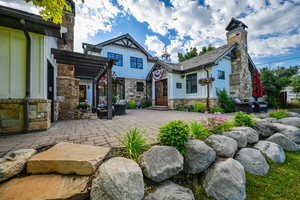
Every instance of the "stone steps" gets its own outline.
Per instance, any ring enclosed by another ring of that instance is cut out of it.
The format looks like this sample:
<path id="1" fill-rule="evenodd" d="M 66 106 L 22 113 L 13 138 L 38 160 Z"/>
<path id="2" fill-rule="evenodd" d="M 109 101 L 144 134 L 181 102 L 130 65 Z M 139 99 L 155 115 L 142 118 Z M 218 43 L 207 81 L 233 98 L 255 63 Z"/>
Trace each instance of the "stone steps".
<path id="1" fill-rule="evenodd" d="M 172 110 L 167 106 L 153 106 L 149 108 L 148 109 L 148 110 L 152 110 L 165 111 Z"/>

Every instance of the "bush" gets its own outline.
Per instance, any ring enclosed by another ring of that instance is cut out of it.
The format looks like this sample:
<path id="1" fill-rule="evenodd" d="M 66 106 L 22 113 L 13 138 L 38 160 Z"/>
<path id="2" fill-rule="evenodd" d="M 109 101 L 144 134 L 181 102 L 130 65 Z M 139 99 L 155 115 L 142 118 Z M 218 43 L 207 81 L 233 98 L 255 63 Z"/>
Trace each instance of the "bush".
<path id="1" fill-rule="evenodd" d="M 288 111 L 286 110 L 276 110 L 278 111 L 271 112 L 270 111 L 269 116 L 273 118 L 280 119 L 287 117 L 288 117 Z"/>
<path id="2" fill-rule="evenodd" d="M 253 126 L 255 122 L 252 117 L 252 115 L 244 113 L 245 112 L 237 112 L 235 115 L 234 120 L 236 125 L 239 126 L 244 126 L 251 127 Z"/>
<path id="3" fill-rule="evenodd" d="M 234 112 L 235 110 L 235 105 L 232 99 L 230 98 L 225 89 L 221 90 L 217 90 L 218 103 L 219 105 L 224 111 L 226 113 Z"/>
<path id="4" fill-rule="evenodd" d="M 152 106 L 152 101 L 146 100 L 148 101 L 143 101 L 141 106 L 143 107 L 141 108 L 147 108 Z"/>
<path id="5" fill-rule="evenodd" d="M 136 102 L 133 100 L 132 100 L 128 102 L 127 108 L 130 109 L 135 109 L 136 107 Z"/>
<path id="6" fill-rule="evenodd" d="M 215 106 L 211 108 L 210 113 L 224 113 L 224 111 L 221 107 L 217 106 Z"/>
<path id="7" fill-rule="evenodd" d="M 177 111 L 185 111 L 185 107 L 182 105 L 178 105 L 176 108 Z"/>
<path id="8" fill-rule="evenodd" d="M 191 112 L 195 112 L 195 110 L 194 105 L 191 105 L 187 107 L 188 111 Z"/>
<path id="9" fill-rule="evenodd" d="M 205 121 L 205 125 L 211 134 L 220 134 L 224 132 L 224 131 L 228 131 L 232 128 L 234 127 L 234 123 L 228 118 L 224 116 L 218 115 L 209 115 L 207 121 Z"/>
<path id="10" fill-rule="evenodd" d="M 87 110 L 91 107 L 90 106 L 89 104 L 84 102 L 85 103 L 79 103 L 79 106 L 78 104 L 77 109 Z"/>
<path id="11" fill-rule="evenodd" d="M 148 145 L 146 143 L 146 139 L 144 136 L 144 132 L 139 129 L 135 128 L 132 128 L 123 135 L 120 142 L 124 145 L 129 158 L 134 160 L 137 161 L 139 156 L 143 151 L 147 149 Z"/>
<path id="12" fill-rule="evenodd" d="M 185 152 L 185 146 L 187 142 L 189 135 L 189 127 L 184 121 L 180 120 L 173 120 L 160 127 L 159 132 L 159 140 L 161 144 L 170 146 L 174 146 L 180 153 L 184 154 Z"/>
<path id="13" fill-rule="evenodd" d="M 207 127 L 206 127 L 201 123 L 195 122 L 191 122 L 190 125 L 190 130 L 192 134 L 193 137 L 197 139 L 204 139 L 210 135 L 210 133 Z"/>
<path id="14" fill-rule="evenodd" d="M 202 102 L 196 102 L 193 106 L 194 112 L 205 112 L 206 108 L 206 105 Z"/>

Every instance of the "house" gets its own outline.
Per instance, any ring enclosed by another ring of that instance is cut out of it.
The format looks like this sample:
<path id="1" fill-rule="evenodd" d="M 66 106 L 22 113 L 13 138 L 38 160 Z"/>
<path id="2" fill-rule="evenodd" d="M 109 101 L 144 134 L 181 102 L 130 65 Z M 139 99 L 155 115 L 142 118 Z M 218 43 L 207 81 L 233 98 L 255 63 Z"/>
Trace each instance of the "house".
<path id="1" fill-rule="evenodd" d="M 96 55 L 109 58 L 117 60 L 113 67 L 114 80 L 113 81 L 113 93 L 115 96 L 119 96 L 120 99 L 133 100 L 140 102 L 146 99 L 152 93 L 146 87 L 146 77 L 156 61 L 156 59 L 151 56 L 130 34 L 125 34 L 120 36 L 100 43 L 95 45 L 83 43 L 83 48 L 85 53 L 91 55 Z M 101 87 L 100 83 L 100 99 L 104 97 L 106 93 L 104 83 Z M 87 82 L 82 82 L 82 85 L 87 85 Z"/>
<path id="2" fill-rule="evenodd" d="M 257 70 L 248 53 L 247 44 L 247 26 L 242 22 L 233 18 L 232 19 L 226 28 L 227 34 L 227 44 L 201 55 L 197 56 L 176 64 L 162 61 L 157 61 L 148 75 L 147 79 L 152 88 L 152 104 L 158 106 L 167 106 L 172 109 L 174 109 L 179 105 L 191 105 L 198 101 L 208 102 L 210 106 L 215 105 L 217 100 L 216 91 L 225 89 L 231 97 L 236 97 L 242 99 L 249 99 L 252 95 L 252 73 Z"/>

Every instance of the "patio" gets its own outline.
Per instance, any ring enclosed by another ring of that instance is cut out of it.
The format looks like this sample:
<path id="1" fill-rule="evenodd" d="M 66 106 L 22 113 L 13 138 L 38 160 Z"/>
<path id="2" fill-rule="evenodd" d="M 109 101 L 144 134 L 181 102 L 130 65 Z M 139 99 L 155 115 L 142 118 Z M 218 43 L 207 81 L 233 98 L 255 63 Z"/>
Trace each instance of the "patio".
<path id="1" fill-rule="evenodd" d="M 61 121 L 54 124 L 52 126 L 49 130 L 45 131 L 33 132 L 25 134 L 4 135 L 0 135 L 0 157 L 4 155 L 6 152 L 23 148 L 33 148 L 65 141 L 76 143 L 104 146 L 118 146 L 119 142 L 118 137 L 127 130 L 134 127 L 146 129 L 146 135 L 150 142 L 155 142 L 156 135 L 160 126 L 165 123 L 172 120 L 184 120 L 188 121 L 205 119 L 206 114 L 189 112 L 167 111 L 141 110 L 127 110 L 127 115 L 114 117 L 113 120 L 101 120 L 97 119 Z"/>

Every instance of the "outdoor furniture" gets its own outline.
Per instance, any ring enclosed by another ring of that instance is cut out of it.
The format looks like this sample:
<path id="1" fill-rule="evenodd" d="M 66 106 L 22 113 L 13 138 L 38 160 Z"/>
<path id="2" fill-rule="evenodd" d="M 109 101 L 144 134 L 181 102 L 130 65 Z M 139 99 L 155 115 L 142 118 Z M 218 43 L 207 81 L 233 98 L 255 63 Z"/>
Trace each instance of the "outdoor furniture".
<path id="1" fill-rule="evenodd" d="M 99 119 L 107 119 L 108 117 L 108 112 L 107 105 L 99 105 L 97 109 L 97 115 Z M 112 116 L 114 116 L 114 107 L 113 109 Z"/>
<path id="2" fill-rule="evenodd" d="M 114 114 L 117 115 L 125 115 L 126 114 L 126 110 L 127 104 L 115 104 L 114 107 Z"/>
<path id="3" fill-rule="evenodd" d="M 255 112 L 255 107 L 254 103 L 248 102 L 243 102 L 239 99 L 238 98 L 234 98 L 233 101 L 235 104 L 235 108 L 236 112 L 240 112 L 251 113 Z"/>

